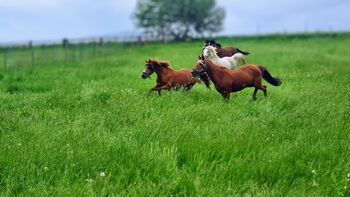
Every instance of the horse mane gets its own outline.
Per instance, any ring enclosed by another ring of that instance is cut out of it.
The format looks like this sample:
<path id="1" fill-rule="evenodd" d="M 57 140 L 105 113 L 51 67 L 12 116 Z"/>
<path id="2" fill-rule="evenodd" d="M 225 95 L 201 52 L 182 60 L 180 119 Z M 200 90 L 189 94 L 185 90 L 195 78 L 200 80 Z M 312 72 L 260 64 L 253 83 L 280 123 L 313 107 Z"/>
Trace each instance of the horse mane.
<path id="1" fill-rule="evenodd" d="M 216 51 L 215 47 L 214 47 L 210 45 L 206 47 L 207 49 L 211 51 L 211 53 L 215 56 L 217 52 Z"/>
<path id="2" fill-rule="evenodd" d="M 222 48 L 221 44 L 217 43 L 214 39 L 210 40 L 206 40 L 205 43 L 206 46 L 213 46 L 214 45 L 218 48 Z"/>
<path id="3" fill-rule="evenodd" d="M 171 66 L 169 61 L 161 61 L 155 58 L 150 61 L 153 62 L 154 62 L 158 64 L 158 65 L 162 65 L 163 67 L 168 68 L 173 70 L 172 66 Z"/>

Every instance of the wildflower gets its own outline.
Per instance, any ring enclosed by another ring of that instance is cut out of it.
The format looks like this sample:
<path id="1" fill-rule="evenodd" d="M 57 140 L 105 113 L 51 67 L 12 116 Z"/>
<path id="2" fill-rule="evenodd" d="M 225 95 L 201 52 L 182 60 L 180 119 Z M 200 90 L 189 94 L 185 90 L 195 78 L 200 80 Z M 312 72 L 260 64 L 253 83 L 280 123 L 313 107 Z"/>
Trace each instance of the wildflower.
<path id="1" fill-rule="evenodd" d="M 316 170 L 312 170 L 312 174 L 316 174 Z"/>
<path id="2" fill-rule="evenodd" d="M 89 179 L 84 180 L 89 183 L 92 183 L 93 181 L 91 178 Z"/>
<path id="3" fill-rule="evenodd" d="M 100 176 L 103 177 L 106 175 L 105 172 L 100 172 Z"/>
<path id="4" fill-rule="evenodd" d="M 46 171 L 48 171 L 49 168 L 45 166 L 44 169 Z"/>

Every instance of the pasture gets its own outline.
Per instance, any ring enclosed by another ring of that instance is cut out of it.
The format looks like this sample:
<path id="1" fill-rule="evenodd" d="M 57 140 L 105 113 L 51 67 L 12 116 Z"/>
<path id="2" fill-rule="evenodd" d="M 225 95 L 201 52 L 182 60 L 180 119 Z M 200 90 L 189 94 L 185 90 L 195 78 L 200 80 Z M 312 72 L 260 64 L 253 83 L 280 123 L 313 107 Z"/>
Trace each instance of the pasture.
<path id="1" fill-rule="evenodd" d="M 227 103 L 215 89 L 209 90 L 202 84 L 196 86 L 189 92 L 178 91 L 162 92 L 161 98 L 154 92 L 147 98 L 147 92 L 155 83 L 156 76 L 143 80 L 140 76 L 147 58 L 157 57 L 162 60 L 169 60 L 174 68 L 193 68 L 201 51 L 202 41 L 195 41 L 180 43 L 157 43 L 127 48 L 119 48 L 114 54 L 103 57 L 90 58 L 65 64 L 47 64 L 36 67 L 18 68 L 16 72 L 12 70 L 0 71 L 0 196 L 95 196 L 127 196 L 168 196 L 172 195 L 181 196 L 349 196 L 350 192 L 350 39 L 350 34 L 340 34 L 334 37 L 322 36 L 290 37 L 286 36 L 227 38 L 216 39 L 224 46 L 235 46 L 252 53 L 247 58 L 247 62 L 261 64 L 270 70 L 272 75 L 280 77 L 283 82 L 280 87 L 275 87 L 264 81 L 268 91 L 267 99 L 259 90 L 256 102 L 251 99 L 252 87 L 231 95 L 231 99 Z"/>

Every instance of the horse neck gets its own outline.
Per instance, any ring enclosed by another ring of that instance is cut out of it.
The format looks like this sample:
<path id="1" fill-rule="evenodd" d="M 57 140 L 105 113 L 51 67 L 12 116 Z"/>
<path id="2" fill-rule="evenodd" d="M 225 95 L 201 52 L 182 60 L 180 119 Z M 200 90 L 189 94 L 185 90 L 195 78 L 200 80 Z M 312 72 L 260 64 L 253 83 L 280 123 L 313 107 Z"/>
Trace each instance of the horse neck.
<path id="1" fill-rule="evenodd" d="M 159 66 L 155 67 L 155 73 L 157 74 L 158 78 L 158 79 L 162 80 L 164 76 L 165 75 L 169 73 L 172 73 L 173 71 L 172 69 L 162 66 Z"/>
<path id="2" fill-rule="evenodd" d="M 209 76 L 215 85 L 220 79 L 220 69 L 222 69 L 218 67 L 211 63 L 207 63 L 207 72 Z"/>
<path id="3" fill-rule="evenodd" d="M 220 59 L 215 50 L 214 52 L 212 51 L 210 51 L 212 58 L 216 60 L 219 59 Z"/>

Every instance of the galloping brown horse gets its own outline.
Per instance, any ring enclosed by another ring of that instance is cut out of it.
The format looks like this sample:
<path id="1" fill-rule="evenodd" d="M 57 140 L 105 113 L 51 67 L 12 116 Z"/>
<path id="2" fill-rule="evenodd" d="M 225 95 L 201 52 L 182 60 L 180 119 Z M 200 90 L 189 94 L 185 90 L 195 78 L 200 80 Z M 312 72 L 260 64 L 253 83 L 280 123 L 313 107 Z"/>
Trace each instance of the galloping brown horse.
<path id="1" fill-rule="evenodd" d="M 202 55 L 196 65 L 192 72 L 192 76 L 196 77 L 201 75 L 205 72 L 208 74 L 211 80 L 214 84 L 217 91 L 223 96 L 225 100 L 229 100 L 231 92 L 236 92 L 242 90 L 247 87 L 254 87 L 253 98 L 256 101 L 256 94 L 259 89 L 263 91 L 266 98 L 267 94 L 266 86 L 262 84 L 262 79 L 264 79 L 271 84 L 275 86 L 281 85 L 280 79 L 271 76 L 267 69 L 260 65 L 257 66 L 253 65 L 245 65 L 235 70 L 230 70 L 216 65 Z"/>
<path id="2" fill-rule="evenodd" d="M 215 40 L 206 40 L 204 44 L 203 49 L 207 46 L 212 46 L 216 48 L 217 54 L 220 58 L 226 57 L 230 57 L 237 53 L 241 53 L 245 55 L 249 55 L 249 52 L 243 51 L 238 48 L 231 47 L 223 48 L 222 49 L 221 44 L 215 42 Z"/>
<path id="3" fill-rule="evenodd" d="M 191 73 L 191 69 L 185 69 L 175 70 L 170 66 L 169 62 L 164 61 L 160 61 L 155 59 L 149 60 L 146 60 L 146 64 L 144 70 L 141 75 L 142 78 L 145 79 L 150 76 L 154 71 L 157 75 L 156 85 L 152 88 L 149 91 L 148 95 L 153 91 L 158 91 L 158 94 L 161 95 L 161 90 L 167 90 L 184 88 L 187 91 L 191 89 L 196 83 L 200 81 L 199 78 L 193 77 L 192 77 Z"/>

